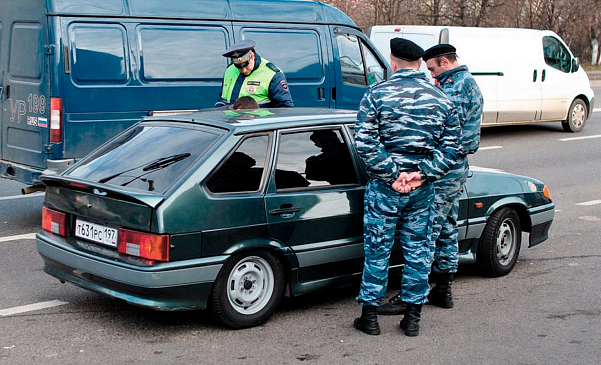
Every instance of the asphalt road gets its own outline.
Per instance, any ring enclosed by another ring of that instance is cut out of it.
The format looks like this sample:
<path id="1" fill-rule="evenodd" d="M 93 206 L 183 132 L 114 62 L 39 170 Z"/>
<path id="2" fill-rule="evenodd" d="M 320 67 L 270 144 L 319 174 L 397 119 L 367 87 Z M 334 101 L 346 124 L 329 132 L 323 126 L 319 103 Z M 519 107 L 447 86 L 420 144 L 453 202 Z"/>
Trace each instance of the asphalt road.
<path id="1" fill-rule="evenodd" d="M 422 327 L 419 337 L 410 338 L 400 334 L 397 317 L 380 317 L 381 336 L 368 336 L 352 328 L 352 321 L 361 311 L 355 301 L 356 287 L 285 300 L 276 314 L 264 326 L 234 332 L 216 325 L 206 312 L 164 313 L 133 307 L 58 281 L 42 272 L 42 261 L 37 253 L 32 235 L 40 226 L 42 196 L 19 197 L 21 184 L 0 179 L 0 364 L 192 364 L 285 364 L 308 363 L 333 364 L 396 364 L 401 363 L 450 364 L 598 364 L 601 357 L 601 187 L 601 107 L 580 134 L 563 133 L 560 123 L 483 129 L 480 151 L 469 160 L 472 165 L 536 177 L 548 185 L 557 210 L 548 240 L 529 250 L 525 233 L 519 263 L 509 276 L 493 279 L 483 278 L 470 266 L 461 267 L 454 286 L 456 308 L 449 310 L 425 306 L 422 315 Z M 398 291 L 400 283 L 395 279 L 390 283 L 389 296 Z M 601 95 L 601 88 L 595 88 L 596 95 Z"/>

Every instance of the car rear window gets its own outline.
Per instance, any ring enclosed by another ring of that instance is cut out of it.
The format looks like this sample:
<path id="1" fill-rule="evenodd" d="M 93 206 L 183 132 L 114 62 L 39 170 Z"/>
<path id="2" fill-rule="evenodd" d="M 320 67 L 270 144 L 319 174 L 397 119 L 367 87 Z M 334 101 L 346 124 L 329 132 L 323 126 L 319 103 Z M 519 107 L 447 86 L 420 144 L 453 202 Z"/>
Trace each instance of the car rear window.
<path id="1" fill-rule="evenodd" d="M 169 125 L 149 125 L 141 124 L 125 132 L 77 164 L 67 175 L 106 184 L 134 189 L 164 193 L 215 141 L 223 133 L 214 130 L 180 127 Z"/>

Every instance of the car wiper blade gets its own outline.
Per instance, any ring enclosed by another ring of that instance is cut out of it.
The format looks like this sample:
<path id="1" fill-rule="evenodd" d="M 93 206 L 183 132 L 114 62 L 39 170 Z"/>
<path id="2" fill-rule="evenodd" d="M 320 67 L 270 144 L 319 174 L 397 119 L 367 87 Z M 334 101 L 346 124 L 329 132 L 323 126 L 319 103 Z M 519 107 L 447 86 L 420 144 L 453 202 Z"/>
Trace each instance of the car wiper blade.
<path id="1" fill-rule="evenodd" d="M 126 173 L 140 168 L 144 171 L 151 171 L 163 168 L 182 160 L 192 155 L 189 153 L 181 153 L 183 154 L 173 155 L 173 156 L 156 159 L 146 164 L 139 166 L 111 175 L 102 179 L 98 180 L 99 183 L 105 183 Z"/>
<path id="2" fill-rule="evenodd" d="M 159 169 L 166 167 L 174 163 L 178 162 L 191 156 L 191 154 L 189 153 L 184 153 L 176 155 L 175 155 L 168 157 L 159 159 L 143 167 L 142 171 L 147 171 Z"/>

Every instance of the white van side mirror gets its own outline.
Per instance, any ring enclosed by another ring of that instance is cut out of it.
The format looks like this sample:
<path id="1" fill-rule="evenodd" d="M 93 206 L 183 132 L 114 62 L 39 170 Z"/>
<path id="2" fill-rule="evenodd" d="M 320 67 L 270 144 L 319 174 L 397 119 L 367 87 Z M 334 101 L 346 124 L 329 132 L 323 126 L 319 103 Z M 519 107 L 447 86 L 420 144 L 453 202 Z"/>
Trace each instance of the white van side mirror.
<path id="1" fill-rule="evenodd" d="M 572 64 L 571 71 L 573 73 L 578 71 L 580 66 L 580 62 L 578 57 L 574 57 L 572 60 Z"/>

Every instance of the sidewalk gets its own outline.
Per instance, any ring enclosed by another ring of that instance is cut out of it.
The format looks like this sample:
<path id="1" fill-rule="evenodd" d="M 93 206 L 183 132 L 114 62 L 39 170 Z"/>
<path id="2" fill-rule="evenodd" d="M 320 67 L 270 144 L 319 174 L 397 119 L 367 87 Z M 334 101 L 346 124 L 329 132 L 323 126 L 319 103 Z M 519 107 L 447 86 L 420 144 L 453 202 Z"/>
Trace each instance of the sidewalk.
<path id="1" fill-rule="evenodd" d="M 596 87 L 601 86 L 601 71 L 588 71 L 586 72 L 588 76 L 590 81 L 591 87 Z"/>

